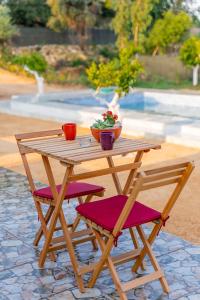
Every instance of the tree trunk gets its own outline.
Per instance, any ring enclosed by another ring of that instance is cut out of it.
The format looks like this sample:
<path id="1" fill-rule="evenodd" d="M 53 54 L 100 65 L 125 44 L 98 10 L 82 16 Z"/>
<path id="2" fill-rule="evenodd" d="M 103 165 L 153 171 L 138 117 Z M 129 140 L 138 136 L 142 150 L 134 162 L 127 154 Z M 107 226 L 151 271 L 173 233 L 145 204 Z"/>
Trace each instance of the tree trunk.
<path id="1" fill-rule="evenodd" d="M 193 67 L 193 86 L 197 86 L 198 84 L 198 77 L 199 65 L 195 65 L 197 66 Z"/>
<path id="2" fill-rule="evenodd" d="M 159 50 L 159 49 L 158 45 L 154 50 L 152 54 L 152 56 L 156 56 Z"/>
<path id="3" fill-rule="evenodd" d="M 134 30 L 134 46 L 137 47 L 138 47 L 138 41 L 139 29 L 139 25 L 137 22 Z"/>
<path id="4" fill-rule="evenodd" d="M 94 95 L 97 100 L 102 104 L 107 106 L 109 108 L 107 109 L 113 112 L 113 113 L 118 115 L 120 121 L 119 113 L 120 115 L 119 110 L 120 106 L 118 102 L 119 102 L 120 96 L 118 93 L 115 93 L 111 101 L 111 102 L 106 101 L 106 100 L 99 96 L 98 96 L 100 91 L 100 87 L 98 87 L 95 92 Z"/>
<path id="5" fill-rule="evenodd" d="M 108 109 L 112 111 L 113 113 L 118 115 L 119 117 L 119 110 L 120 106 L 118 102 L 119 102 L 120 97 L 118 93 L 115 93 L 112 100 L 109 104 Z"/>

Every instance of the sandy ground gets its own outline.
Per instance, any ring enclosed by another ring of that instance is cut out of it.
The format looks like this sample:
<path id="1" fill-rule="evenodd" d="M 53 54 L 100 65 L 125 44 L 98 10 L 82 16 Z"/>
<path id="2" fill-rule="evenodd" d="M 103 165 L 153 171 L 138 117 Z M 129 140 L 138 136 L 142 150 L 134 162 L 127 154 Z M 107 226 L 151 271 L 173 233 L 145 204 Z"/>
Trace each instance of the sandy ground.
<path id="1" fill-rule="evenodd" d="M 177 146 L 163 142 L 161 150 L 155 150 L 145 154 L 143 161 L 143 167 L 146 168 L 163 165 L 176 161 L 189 160 L 194 160 L 196 165 L 195 171 L 193 173 L 189 182 L 178 201 L 164 230 L 168 231 L 194 243 L 200 243 L 200 229 L 199 216 L 200 208 L 199 193 L 200 189 L 199 185 L 200 171 L 200 154 L 198 149 L 188 148 L 180 146 Z M 61 124 L 54 122 L 13 116 L 4 114 L 0 114 L 0 166 L 8 168 L 20 173 L 24 174 L 24 170 L 22 164 L 16 145 L 15 140 L 13 135 L 17 133 L 50 129 L 60 128 Z M 157 191 L 153 190 L 150 192 L 141 194 L 140 199 L 158 209 L 161 209 L 164 205 L 168 190 L 164 190 L 164 194 L 161 190 Z M 34 178 L 46 183 L 47 182 L 40 156 L 30 154 L 30 162 L 32 167 Z M 93 179 L 93 183 L 102 184 L 107 188 L 106 196 L 115 194 L 115 189 L 111 178 L 107 176 L 96 179 Z M 63 171 L 63 167 L 58 163 L 52 160 L 52 164 L 57 182 L 62 181 Z M 94 170 L 97 164 L 91 161 L 76 168 L 82 171 Z M 124 158 L 118 157 L 114 160 L 117 164 L 123 161 L 129 162 L 133 160 L 133 156 L 131 155 Z M 88 129 L 78 128 L 78 135 L 88 133 Z M 106 162 L 103 160 L 98 160 L 98 167 L 106 166 Z M 124 183 L 126 176 L 124 172 L 120 177 L 122 183 Z"/>

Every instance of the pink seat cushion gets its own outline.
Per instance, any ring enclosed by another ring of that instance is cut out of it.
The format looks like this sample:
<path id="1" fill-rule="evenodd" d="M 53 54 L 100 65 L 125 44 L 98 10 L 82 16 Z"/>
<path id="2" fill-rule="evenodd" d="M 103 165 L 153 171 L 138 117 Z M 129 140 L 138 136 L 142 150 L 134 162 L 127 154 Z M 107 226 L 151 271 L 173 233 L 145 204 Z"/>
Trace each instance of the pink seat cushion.
<path id="1" fill-rule="evenodd" d="M 73 182 L 69 184 L 66 195 L 65 194 L 65 199 L 69 199 L 87 195 L 91 194 L 95 194 L 99 192 L 104 191 L 104 188 L 101 186 L 99 186 L 87 183 L 77 182 Z M 53 198 L 52 193 L 50 187 L 47 187 L 36 190 L 33 194 L 36 196 L 49 199 L 52 200 Z M 57 191 L 59 192 L 61 188 L 61 185 L 57 185 Z"/>
<path id="2" fill-rule="evenodd" d="M 77 212 L 81 215 L 92 221 L 96 224 L 109 231 L 112 232 L 122 210 L 126 202 L 128 197 L 123 195 L 118 195 L 109 198 L 98 201 L 96 201 L 79 205 L 76 208 Z M 135 226 L 144 224 L 149 222 L 161 218 L 161 213 L 147 206 L 136 201 L 124 225 L 123 229 L 130 228 Z"/>

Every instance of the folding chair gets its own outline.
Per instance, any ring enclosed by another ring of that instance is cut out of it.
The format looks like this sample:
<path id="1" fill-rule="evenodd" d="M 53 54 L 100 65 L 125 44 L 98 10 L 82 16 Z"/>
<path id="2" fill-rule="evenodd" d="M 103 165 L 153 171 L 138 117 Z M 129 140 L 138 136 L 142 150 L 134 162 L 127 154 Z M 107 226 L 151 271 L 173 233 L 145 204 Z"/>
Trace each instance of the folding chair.
<path id="1" fill-rule="evenodd" d="M 93 288 L 99 275 L 104 268 L 108 267 L 121 300 L 127 300 L 126 292 L 148 282 L 159 280 L 165 293 L 169 293 L 169 288 L 163 272 L 158 263 L 152 250 L 151 246 L 159 232 L 161 228 L 169 217 L 171 211 L 190 175 L 194 167 L 193 163 L 189 162 L 177 164 L 138 173 L 133 182 L 131 191 L 129 196 L 125 195 L 119 195 L 93 202 L 80 205 L 76 208 L 79 216 L 92 227 L 100 247 L 102 254 L 98 262 L 94 264 L 92 271 L 92 275 L 89 281 L 88 287 Z M 145 256 L 148 255 L 151 263 L 154 269 L 153 273 L 139 277 L 125 283 L 121 282 L 116 269 L 114 265 L 129 261 L 130 253 L 123 253 L 121 257 L 121 261 L 116 261 L 115 257 L 112 257 L 110 253 L 118 238 L 124 229 L 129 229 L 135 227 L 143 244 L 143 249 L 136 249 L 134 259 L 136 259 L 134 266 L 132 267 L 132 271 L 136 272 L 143 262 Z M 160 187 L 166 186 L 173 185 L 173 191 L 162 212 L 156 210 L 135 200 L 138 196 L 139 192 Z M 142 225 L 150 222 L 154 222 L 153 230 L 147 239 L 142 227 Z"/>
<path id="2" fill-rule="evenodd" d="M 53 138 L 57 136 L 62 137 L 63 133 L 59 128 L 58 130 L 54 130 L 37 132 L 30 133 L 20 134 L 15 135 L 22 160 L 33 197 L 38 216 L 41 223 L 41 227 L 36 234 L 34 242 L 34 246 L 38 246 L 39 242 L 43 235 L 46 235 L 47 230 L 47 226 L 54 210 L 55 204 L 51 190 L 49 186 L 43 188 L 37 189 L 34 183 L 27 157 L 27 154 L 32 153 L 31 151 L 20 145 L 20 141 L 28 140 L 33 140 L 37 143 L 41 138 Z M 71 182 L 68 187 L 67 192 L 65 196 L 65 200 L 70 200 L 76 198 L 78 198 L 79 203 L 85 203 L 82 197 L 86 197 L 85 201 L 90 202 L 94 196 L 102 197 L 104 193 L 104 187 L 86 183 L 75 182 Z M 97 249 L 96 239 L 92 232 L 91 232 L 87 238 L 83 239 L 83 241 L 91 240 L 94 249 Z M 56 243 L 59 244 L 57 247 L 59 250 L 67 246 L 64 244 L 60 245 L 59 243 L 64 240 L 63 237 L 58 237 L 54 239 L 54 248 L 56 249 Z M 68 225 L 72 231 L 75 231 L 79 223 L 80 219 L 77 217 L 74 223 Z M 51 170 L 50 165 L 48 160 L 43 159 L 45 169 Z M 42 209 L 42 204 L 48 205 L 48 209 L 45 216 Z M 52 260 L 56 260 L 55 254 L 51 251 L 50 256 Z M 62 229 L 61 226 L 57 226 L 54 231 L 58 231 Z M 61 185 L 56 185 L 57 191 L 61 190 L 60 189 Z M 90 227 L 86 224 L 88 229 Z M 78 243 L 78 239 L 76 242 Z"/>

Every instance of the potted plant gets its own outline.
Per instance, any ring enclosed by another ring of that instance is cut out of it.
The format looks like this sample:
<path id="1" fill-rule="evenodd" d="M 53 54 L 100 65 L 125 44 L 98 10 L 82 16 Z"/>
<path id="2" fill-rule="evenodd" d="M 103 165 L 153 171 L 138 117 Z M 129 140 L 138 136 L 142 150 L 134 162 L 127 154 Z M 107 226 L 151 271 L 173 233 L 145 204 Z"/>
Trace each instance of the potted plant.
<path id="1" fill-rule="evenodd" d="M 113 114 L 112 111 L 108 111 L 102 114 L 103 120 L 99 119 L 95 121 L 95 122 L 91 127 L 91 132 L 94 138 L 99 142 L 100 142 L 100 132 L 110 131 L 114 133 L 114 135 L 115 141 L 120 136 L 122 128 L 121 122 L 118 121 L 118 116 L 117 114 Z"/>

